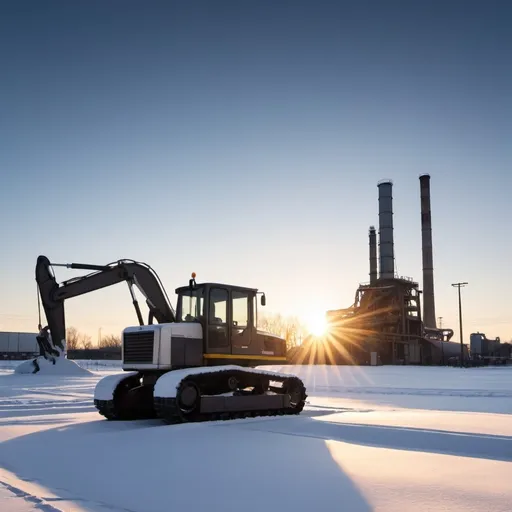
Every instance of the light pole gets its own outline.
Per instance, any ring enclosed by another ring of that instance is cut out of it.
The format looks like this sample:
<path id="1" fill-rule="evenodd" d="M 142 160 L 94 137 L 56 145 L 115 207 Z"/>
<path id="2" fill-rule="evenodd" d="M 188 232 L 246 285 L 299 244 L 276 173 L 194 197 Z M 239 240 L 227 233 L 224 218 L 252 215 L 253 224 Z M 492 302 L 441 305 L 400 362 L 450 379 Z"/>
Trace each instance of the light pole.
<path id="1" fill-rule="evenodd" d="M 461 288 L 468 284 L 467 282 L 458 282 L 451 285 L 458 288 L 459 315 L 460 338 L 460 365 L 462 369 L 463 363 L 463 336 L 462 317 L 462 313 L 461 292 Z"/>
<path id="2" fill-rule="evenodd" d="M 444 337 L 443 337 L 441 343 L 442 359 L 442 363 L 444 366 Z M 439 328 L 442 329 L 442 321 L 443 317 L 441 316 L 439 317 L 438 318 L 439 324 Z"/>

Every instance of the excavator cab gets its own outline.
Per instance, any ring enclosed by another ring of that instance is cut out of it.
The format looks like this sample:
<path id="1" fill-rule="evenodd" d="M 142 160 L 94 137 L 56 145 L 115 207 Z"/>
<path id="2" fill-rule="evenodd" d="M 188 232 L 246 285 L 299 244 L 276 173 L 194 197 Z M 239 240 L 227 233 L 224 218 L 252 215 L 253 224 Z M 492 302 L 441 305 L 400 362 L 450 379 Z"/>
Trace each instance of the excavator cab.
<path id="1" fill-rule="evenodd" d="M 285 340 L 260 331 L 257 327 L 258 311 L 257 296 L 261 293 L 261 304 L 265 305 L 265 295 L 253 288 L 217 283 L 207 283 L 197 284 L 193 278 L 188 286 L 180 287 L 175 290 L 178 295 L 176 313 L 177 322 L 193 322 L 201 324 L 203 335 L 204 359 L 237 359 L 241 360 L 256 359 L 259 355 L 262 361 L 278 356 L 286 356 Z"/>

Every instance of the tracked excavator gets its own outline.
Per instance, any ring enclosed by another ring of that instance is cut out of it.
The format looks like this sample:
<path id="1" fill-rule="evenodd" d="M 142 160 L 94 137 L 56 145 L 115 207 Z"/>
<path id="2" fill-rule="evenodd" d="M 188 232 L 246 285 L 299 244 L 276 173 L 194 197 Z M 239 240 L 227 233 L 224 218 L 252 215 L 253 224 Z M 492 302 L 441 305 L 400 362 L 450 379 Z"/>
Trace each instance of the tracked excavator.
<path id="1" fill-rule="evenodd" d="M 188 284 L 176 289 L 177 305 L 173 307 L 156 272 L 148 264 L 126 259 L 103 265 L 51 263 L 47 256 L 39 256 L 36 265 L 36 279 L 40 298 L 48 324 L 43 328 L 40 320 L 40 334 L 38 338 L 42 356 L 55 363 L 59 357 L 67 357 L 64 302 L 68 299 L 123 282 L 127 282 L 139 324 L 122 330 L 122 373 L 104 377 L 95 386 L 94 403 L 99 413 L 108 420 L 129 420 L 159 418 L 168 424 L 278 415 L 296 415 L 302 411 L 307 397 L 304 383 L 295 375 L 259 369 L 260 364 L 286 363 L 286 340 L 257 329 L 258 295 L 262 306 L 266 303 L 265 294 L 253 288 L 209 282 L 197 283 L 193 272 Z M 56 265 L 92 272 L 57 284 L 53 270 Z M 145 324 L 134 286 L 145 298 L 149 313 Z"/>

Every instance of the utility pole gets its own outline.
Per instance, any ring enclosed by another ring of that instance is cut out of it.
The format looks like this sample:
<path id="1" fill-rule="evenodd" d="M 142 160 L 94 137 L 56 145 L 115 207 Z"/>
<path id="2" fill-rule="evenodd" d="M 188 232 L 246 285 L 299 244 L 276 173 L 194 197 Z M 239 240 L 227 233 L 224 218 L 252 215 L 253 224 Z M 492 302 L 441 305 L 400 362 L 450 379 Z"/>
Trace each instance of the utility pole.
<path id="1" fill-rule="evenodd" d="M 461 292 L 461 288 L 468 284 L 467 282 L 458 282 L 451 285 L 458 288 L 458 293 L 459 313 L 459 317 L 460 339 L 460 363 L 461 369 L 463 366 L 463 336 L 462 317 L 462 313 Z"/>
<path id="2" fill-rule="evenodd" d="M 442 363 L 443 365 L 445 364 L 444 355 L 444 346 L 443 341 L 444 343 L 444 336 L 441 342 L 442 359 Z M 439 328 L 442 329 L 442 321 L 443 317 L 441 315 L 439 318 L 438 316 Z"/>

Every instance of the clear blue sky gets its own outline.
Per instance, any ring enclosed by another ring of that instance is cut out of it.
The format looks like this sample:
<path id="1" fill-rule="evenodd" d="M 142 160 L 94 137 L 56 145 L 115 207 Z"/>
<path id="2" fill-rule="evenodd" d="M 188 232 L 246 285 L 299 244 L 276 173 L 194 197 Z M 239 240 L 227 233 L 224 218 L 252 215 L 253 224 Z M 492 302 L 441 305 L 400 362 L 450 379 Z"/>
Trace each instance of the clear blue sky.
<path id="1" fill-rule="evenodd" d="M 4 3 L 0 19 L 0 62 L 2 73 L 0 103 L 0 221 L 2 231 L 0 317 L 1 330 L 33 330 L 38 326 L 34 268 L 37 256 L 44 253 L 54 262 L 80 261 L 99 264 L 126 257 L 149 262 L 159 273 L 170 294 L 196 270 L 199 279 L 249 284 L 267 291 L 267 310 L 302 315 L 351 305 L 358 282 L 368 280 L 368 226 L 378 223 L 377 180 L 394 179 L 395 256 L 398 272 L 421 280 L 419 174 L 431 173 L 436 309 L 444 324 L 457 330 L 457 295 L 450 283 L 461 280 L 470 282 L 464 293 L 465 334 L 478 330 L 503 339 L 512 337 L 510 242 L 512 173 L 512 72 L 510 68 L 512 3 L 506 1 L 238 2 L 27 1 Z M 136 322 L 126 285 L 71 300 L 67 305 L 67 323 L 87 332 L 116 332 Z M 76 274 L 63 270 L 56 272 L 59 280 Z"/>

